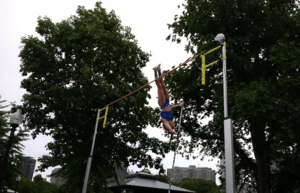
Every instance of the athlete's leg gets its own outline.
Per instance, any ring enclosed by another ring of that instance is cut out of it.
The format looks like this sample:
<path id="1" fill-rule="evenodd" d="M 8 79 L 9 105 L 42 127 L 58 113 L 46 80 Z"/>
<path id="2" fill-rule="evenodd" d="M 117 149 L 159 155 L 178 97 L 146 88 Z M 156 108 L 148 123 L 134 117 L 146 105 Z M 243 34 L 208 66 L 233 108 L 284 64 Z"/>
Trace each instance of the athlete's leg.
<path id="1" fill-rule="evenodd" d="M 164 127 L 165 130 L 173 134 L 177 134 L 172 130 L 172 128 L 169 123 L 170 122 L 165 119 L 161 119 L 163 123 Z"/>
<path id="2" fill-rule="evenodd" d="M 157 80 L 155 80 L 158 90 L 158 103 L 160 106 L 164 105 L 165 101 L 165 98 L 162 87 L 160 83 L 159 79 L 161 79 L 161 77 Z"/>
<path id="3" fill-rule="evenodd" d="M 161 87 L 164 95 L 167 100 L 169 100 L 169 95 L 168 90 L 167 90 L 163 80 L 163 77 L 162 77 L 158 79 L 160 82 Z"/>
<path id="4" fill-rule="evenodd" d="M 161 78 L 157 79 L 159 77 L 160 65 L 160 64 L 158 65 L 153 68 L 155 77 L 156 80 L 155 80 L 158 90 L 158 103 L 160 106 L 164 105 L 165 101 L 165 98 L 162 87 L 159 80 Z"/>
<path id="5" fill-rule="evenodd" d="M 175 124 L 171 121 L 168 121 L 170 126 L 171 126 L 172 130 L 173 129 L 175 128 Z"/>
<path id="6" fill-rule="evenodd" d="M 169 94 L 167 90 L 163 81 L 163 77 L 162 77 L 160 65 L 162 64 L 160 64 L 158 65 L 153 68 L 155 75 L 155 79 L 157 79 L 156 81 L 155 81 L 157 85 L 158 85 L 157 81 L 158 79 L 158 83 L 159 82 L 161 86 L 157 88 L 161 89 L 165 98 L 164 101 L 165 103 L 165 99 L 169 100 Z M 156 78 L 160 77 L 159 79 Z"/>
<path id="7" fill-rule="evenodd" d="M 169 120 L 169 124 L 173 130 L 175 127 L 175 126 L 174 122 L 170 121 Z M 177 130 L 180 134 L 181 130 L 180 129 Z"/>
<path id="8" fill-rule="evenodd" d="M 157 72 L 159 77 L 161 77 L 161 79 L 159 79 L 160 83 L 162 87 L 163 91 L 164 94 L 166 99 L 169 100 L 169 94 L 164 83 L 160 67 L 160 64 L 158 69 L 157 67 Z"/>

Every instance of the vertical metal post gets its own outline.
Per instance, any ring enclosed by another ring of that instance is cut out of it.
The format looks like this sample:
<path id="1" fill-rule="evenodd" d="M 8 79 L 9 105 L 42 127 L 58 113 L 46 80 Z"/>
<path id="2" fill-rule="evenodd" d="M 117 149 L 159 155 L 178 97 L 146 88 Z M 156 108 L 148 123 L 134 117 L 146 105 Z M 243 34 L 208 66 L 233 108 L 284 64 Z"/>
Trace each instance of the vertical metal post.
<path id="1" fill-rule="evenodd" d="M 87 164 L 86 171 L 85 175 L 83 188 L 82 193 L 86 193 L 88 181 L 89 176 L 90 172 L 90 170 L 92 159 L 94 147 L 97 131 L 98 125 L 98 119 L 100 114 L 100 110 L 98 110 L 97 118 L 96 120 L 96 124 L 94 132 L 93 140 L 91 150 L 90 156 L 89 156 Z"/>
<path id="2" fill-rule="evenodd" d="M 224 117 L 228 117 L 228 110 L 227 93 L 227 73 L 226 56 L 226 44 L 227 43 L 223 42 L 222 50 L 223 66 L 223 87 L 224 103 Z"/>
<path id="3" fill-rule="evenodd" d="M 226 182 L 226 192 L 229 193 L 235 193 L 235 174 L 234 169 L 235 171 L 234 164 L 234 157 L 233 138 L 233 134 L 232 121 L 230 117 L 228 117 L 228 109 L 227 88 L 227 76 L 226 55 L 226 49 L 225 36 L 223 40 L 221 43 L 223 44 L 222 48 L 223 74 L 223 85 L 224 105 L 224 132 L 225 148 L 225 152 Z"/>
<path id="4" fill-rule="evenodd" d="M 231 193 L 235 193 L 235 177 L 234 158 L 233 139 L 232 125 L 232 121 L 231 118 L 224 118 L 224 129 L 225 149 L 225 164 L 226 170 L 225 168 L 226 178 L 226 192 Z"/>

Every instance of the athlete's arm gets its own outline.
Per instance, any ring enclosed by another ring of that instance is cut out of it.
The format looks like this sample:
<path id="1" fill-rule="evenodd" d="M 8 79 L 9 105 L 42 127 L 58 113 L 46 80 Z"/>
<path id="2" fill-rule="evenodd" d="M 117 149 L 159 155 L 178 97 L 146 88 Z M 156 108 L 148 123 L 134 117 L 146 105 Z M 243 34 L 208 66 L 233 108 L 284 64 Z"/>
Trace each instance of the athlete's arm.
<path id="1" fill-rule="evenodd" d="M 183 107 L 184 105 L 184 103 L 181 103 L 181 104 L 169 106 L 171 107 L 171 110 L 178 107 Z"/>

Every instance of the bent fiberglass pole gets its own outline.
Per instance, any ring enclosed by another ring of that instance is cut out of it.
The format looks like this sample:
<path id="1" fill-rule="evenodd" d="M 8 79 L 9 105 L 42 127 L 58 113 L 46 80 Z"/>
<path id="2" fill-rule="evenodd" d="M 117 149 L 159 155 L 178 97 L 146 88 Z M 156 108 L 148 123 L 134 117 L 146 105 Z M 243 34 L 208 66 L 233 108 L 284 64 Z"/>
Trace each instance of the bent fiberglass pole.
<path id="1" fill-rule="evenodd" d="M 178 128 L 177 133 L 177 139 L 175 147 L 173 161 L 171 173 L 169 185 L 169 188 L 168 193 L 171 193 L 171 189 L 173 174 L 175 163 L 176 154 L 179 141 L 179 135 L 180 135 L 179 131 L 181 131 L 181 124 L 182 112 L 184 107 L 181 107 L 180 119 Z"/>

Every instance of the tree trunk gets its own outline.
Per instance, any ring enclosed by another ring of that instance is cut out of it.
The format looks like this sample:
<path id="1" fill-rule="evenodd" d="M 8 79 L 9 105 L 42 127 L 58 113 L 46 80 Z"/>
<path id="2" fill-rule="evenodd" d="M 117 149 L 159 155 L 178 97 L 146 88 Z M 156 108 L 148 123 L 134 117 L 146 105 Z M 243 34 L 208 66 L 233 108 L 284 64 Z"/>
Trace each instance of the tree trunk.
<path id="1" fill-rule="evenodd" d="M 269 144 L 266 142 L 265 129 L 264 124 L 251 123 L 250 130 L 252 138 L 252 141 L 254 153 L 257 165 L 257 177 L 258 179 L 257 184 L 258 182 L 257 187 L 258 193 L 270 193 L 270 169 L 268 152 L 269 148 Z"/>

